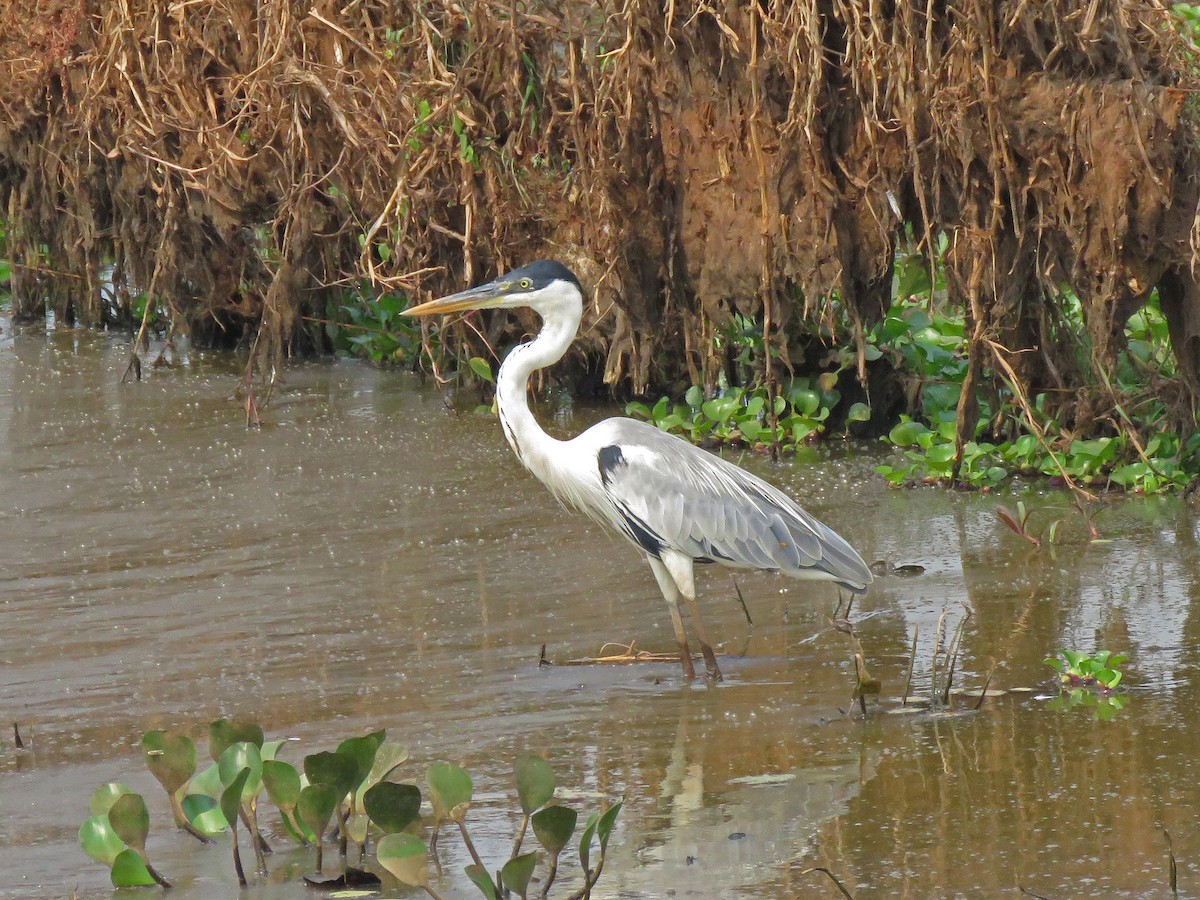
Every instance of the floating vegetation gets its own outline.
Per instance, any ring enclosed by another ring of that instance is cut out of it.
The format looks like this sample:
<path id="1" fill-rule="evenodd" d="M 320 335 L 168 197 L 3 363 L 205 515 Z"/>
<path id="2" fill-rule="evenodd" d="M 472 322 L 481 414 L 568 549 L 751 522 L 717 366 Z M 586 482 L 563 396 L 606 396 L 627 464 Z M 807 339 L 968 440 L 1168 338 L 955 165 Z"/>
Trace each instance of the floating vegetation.
<path id="1" fill-rule="evenodd" d="M 1050 703 L 1051 708 L 1063 710 L 1080 707 L 1092 710 L 1094 718 L 1103 721 L 1111 720 L 1127 703 L 1127 697 L 1117 691 L 1123 680 L 1123 674 L 1118 667 L 1127 661 L 1127 657 L 1108 650 L 1099 650 L 1093 655 L 1062 648 L 1058 656 L 1045 658 L 1045 663 L 1057 672 L 1060 692 Z"/>
<path id="2" fill-rule="evenodd" d="M 249 884 L 241 856 L 238 824 L 243 825 L 255 860 L 255 875 L 266 878 L 268 846 L 258 825 L 264 798 L 275 805 L 284 831 L 300 846 L 313 848 L 314 870 L 304 881 L 321 887 L 380 884 L 377 876 L 363 869 L 374 841 L 374 862 L 398 881 L 438 896 L 430 882 L 429 863 L 442 874 L 436 847 L 444 825 L 453 825 L 473 860 L 464 873 L 488 899 L 500 900 L 512 893 L 524 898 L 541 859 L 537 851 L 520 853 L 529 827 L 548 859 L 540 896 L 545 897 L 558 877 L 560 854 L 575 835 L 578 812 L 554 800 L 556 781 L 548 762 L 533 754 L 518 756 L 513 773 L 523 820 L 509 858 L 491 873 L 475 848 L 466 823 L 473 797 L 473 781 L 465 770 L 449 762 L 433 763 L 426 771 L 428 813 L 418 785 L 393 781 L 409 757 L 404 746 L 387 742 L 384 730 L 342 741 L 335 750 L 307 754 L 299 768 L 276 757 L 287 742 L 266 739 L 257 723 L 217 720 L 210 726 L 208 740 L 209 765 L 198 772 L 196 744 L 184 733 L 156 730 L 141 739 L 147 766 L 166 791 L 177 826 L 205 844 L 229 830 L 235 871 L 243 888 Z M 89 856 L 110 867 L 113 886 L 171 885 L 147 859 L 145 844 L 151 821 L 144 799 L 125 785 L 110 783 L 97 788 L 89 803 L 91 815 L 80 828 L 79 843 Z M 617 802 L 589 816 L 577 845 L 584 883 L 573 896 L 587 897 L 602 873 L 608 846 L 622 803 Z M 325 874 L 325 847 L 336 840 L 339 874 Z M 349 864 L 351 845 L 357 850 L 358 868 Z M 431 831 L 428 846 L 420 837 Z"/>

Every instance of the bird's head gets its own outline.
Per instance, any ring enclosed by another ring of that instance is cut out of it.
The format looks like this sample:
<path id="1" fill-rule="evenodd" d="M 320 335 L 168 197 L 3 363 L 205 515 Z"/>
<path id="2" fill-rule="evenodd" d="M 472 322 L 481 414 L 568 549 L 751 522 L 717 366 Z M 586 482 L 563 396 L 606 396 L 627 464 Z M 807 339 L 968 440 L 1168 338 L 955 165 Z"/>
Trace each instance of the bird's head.
<path id="1" fill-rule="evenodd" d="M 530 307 L 545 315 L 548 306 L 564 303 L 581 304 L 582 290 L 578 277 L 558 261 L 540 260 L 513 270 L 487 283 L 417 305 L 404 311 L 404 315 L 415 316 L 442 314 L 479 309 Z"/>

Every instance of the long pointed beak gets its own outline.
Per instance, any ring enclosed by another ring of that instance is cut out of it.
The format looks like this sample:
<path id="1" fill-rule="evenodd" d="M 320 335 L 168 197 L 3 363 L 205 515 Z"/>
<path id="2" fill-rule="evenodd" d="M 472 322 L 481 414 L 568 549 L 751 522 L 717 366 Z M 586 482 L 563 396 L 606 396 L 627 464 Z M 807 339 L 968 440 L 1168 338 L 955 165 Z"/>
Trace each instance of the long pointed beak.
<path id="1" fill-rule="evenodd" d="M 491 282 L 453 294 L 432 300 L 402 311 L 403 316 L 423 316 L 486 308 L 496 305 L 504 297 L 504 289 L 508 284 L 497 282 Z"/>

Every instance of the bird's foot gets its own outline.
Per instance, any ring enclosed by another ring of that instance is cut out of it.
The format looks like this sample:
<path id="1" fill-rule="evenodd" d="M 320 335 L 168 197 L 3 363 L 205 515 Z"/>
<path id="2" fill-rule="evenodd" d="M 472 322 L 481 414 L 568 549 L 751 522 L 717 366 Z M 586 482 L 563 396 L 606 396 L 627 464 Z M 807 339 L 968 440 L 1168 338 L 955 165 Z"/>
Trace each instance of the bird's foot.
<path id="1" fill-rule="evenodd" d="M 690 649 L 685 640 L 679 644 L 680 658 L 685 678 L 689 680 L 695 679 L 696 674 L 691 655 Z"/>
<path id="2" fill-rule="evenodd" d="M 715 683 L 719 683 L 723 680 L 723 676 L 717 663 L 714 651 L 707 643 L 701 643 L 701 649 L 705 661 L 706 673 L 706 678 Z"/>

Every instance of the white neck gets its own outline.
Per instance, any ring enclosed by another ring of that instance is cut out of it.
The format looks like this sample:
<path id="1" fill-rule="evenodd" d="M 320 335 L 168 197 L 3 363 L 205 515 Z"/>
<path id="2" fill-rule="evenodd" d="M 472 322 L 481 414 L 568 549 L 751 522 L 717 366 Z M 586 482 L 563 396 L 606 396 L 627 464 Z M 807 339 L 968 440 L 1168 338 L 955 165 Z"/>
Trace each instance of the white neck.
<path id="1" fill-rule="evenodd" d="M 582 297 L 574 285 L 558 280 L 547 287 L 528 304 L 542 317 L 543 326 L 536 338 L 513 349 L 501 365 L 497 379 L 497 405 L 506 438 L 521 461 L 532 473 L 554 490 L 555 478 L 555 448 L 562 443 L 549 436 L 540 426 L 528 405 L 529 378 L 533 373 L 560 360 L 576 336 L 582 316 Z"/>

